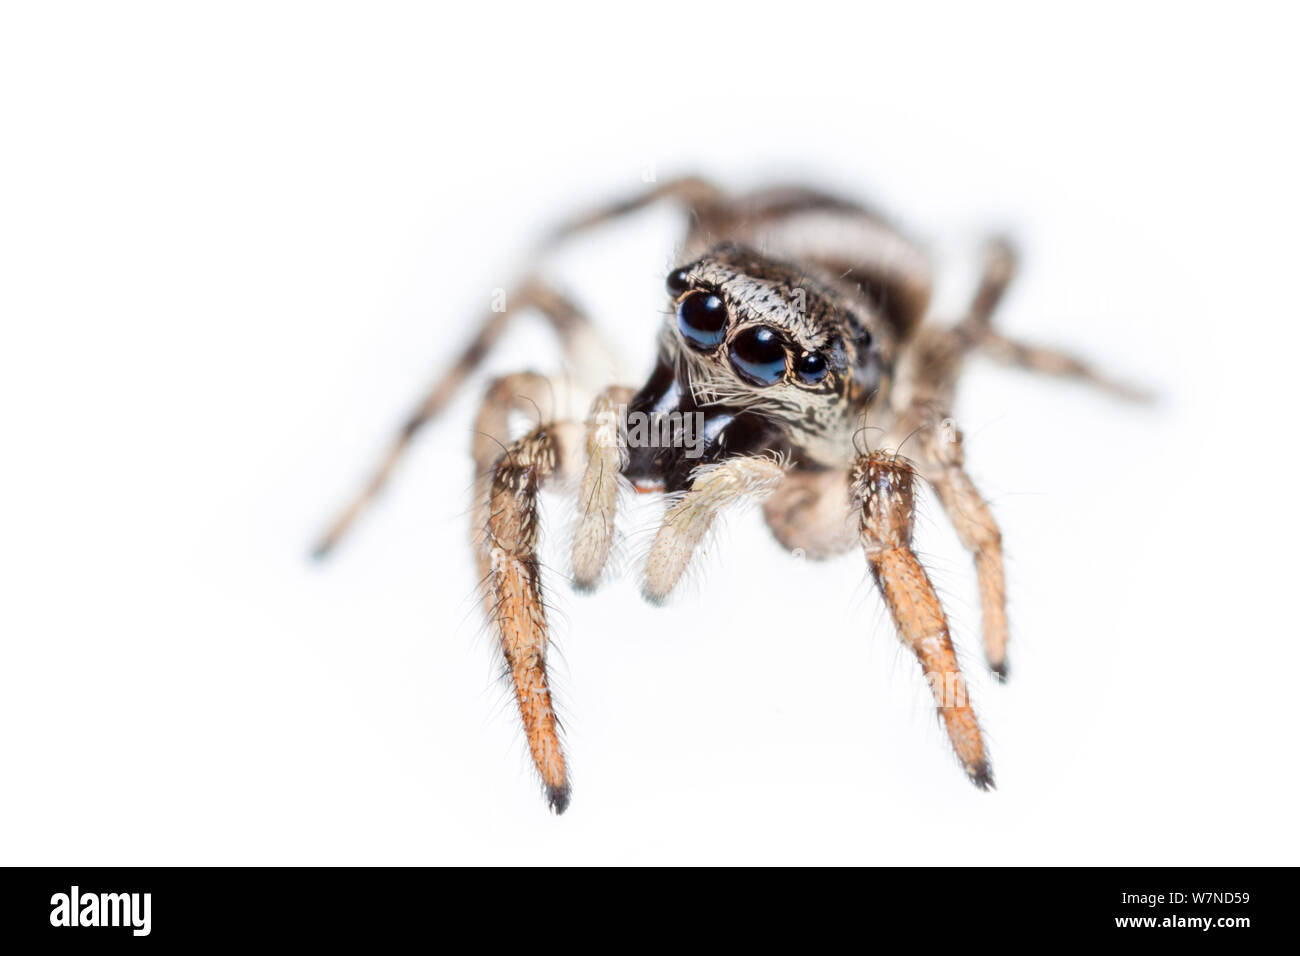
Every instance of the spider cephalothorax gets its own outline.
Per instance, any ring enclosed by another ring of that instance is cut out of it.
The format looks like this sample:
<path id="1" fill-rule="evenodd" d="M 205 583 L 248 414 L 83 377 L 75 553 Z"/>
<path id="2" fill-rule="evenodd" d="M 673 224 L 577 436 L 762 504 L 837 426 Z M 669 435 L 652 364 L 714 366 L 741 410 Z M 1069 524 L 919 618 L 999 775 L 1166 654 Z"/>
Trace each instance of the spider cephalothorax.
<path id="1" fill-rule="evenodd" d="M 595 396 L 585 421 L 558 418 L 551 380 L 530 371 L 506 376 L 491 385 L 475 423 L 476 496 L 473 523 L 476 560 L 485 589 L 485 611 L 507 666 L 535 766 L 556 813 L 569 805 L 568 770 L 552 708 L 546 666 L 549 632 L 539 564 L 538 496 L 555 475 L 579 479 L 579 511 L 572 546 L 573 584 L 582 591 L 596 587 L 609 561 L 623 485 L 665 493 L 665 512 L 643 567 L 643 593 L 654 603 L 670 595 L 718 513 L 744 500 L 762 501 L 765 520 L 780 544 L 806 557 L 821 560 L 859 546 L 902 640 L 915 654 L 933 691 L 939 715 L 965 773 L 983 790 L 993 785 L 981 729 L 968 700 L 944 610 L 912 546 L 914 488 L 919 477 L 932 486 L 974 561 L 980 591 L 985 656 L 993 673 L 1005 679 L 1007 631 L 1001 537 L 991 512 L 964 470 L 963 439 L 950 417 L 956 383 L 966 354 L 975 351 L 1024 367 L 1078 378 L 1132 396 L 1070 357 L 1007 340 L 990 327 L 992 315 L 1015 269 L 1007 243 L 991 242 L 984 277 L 965 314 L 949 328 L 926 323 L 931 271 L 925 253 L 880 216 L 842 199 L 803 189 L 774 189 L 733 197 L 696 178 L 685 178 L 576 221 L 555 235 L 557 241 L 663 198 L 677 200 L 690 212 L 686 260 L 666 276 L 670 301 L 651 374 L 639 390 L 594 380 Z M 598 337 L 577 306 L 537 279 L 528 279 L 509 298 L 509 311 L 493 311 L 451 372 L 439 380 L 405 425 L 376 474 L 329 529 L 316 554 L 326 555 L 382 485 L 415 433 L 440 411 L 501 334 L 510 316 L 530 307 L 550 319 L 574 361 L 594 354 Z M 531 432 L 511 436 L 511 412 L 525 407 L 541 417 Z"/>
<path id="2" fill-rule="evenodd" d="M 765 423 L 763 427 L 745 427 L 746 433 L 770 432 L 777 444 L 811 462 L 832 465 L 851 459 L 849 431 L 879 393 L 888 342 L 869 311 L 836 288 L 836 282 L 819 269 L 800 269 L 733 243 L 714 247 L 707 255 L 670 273 L 666 280 L 672 308 L 660 336 L 659 365 L 672 370 L 674 391 L 716 422 L 712 458 L 734 453 L 736 425 L 723 423 L 728 417 Z M 664 403 L 655 377 L 633 402 L 639 407 Z"/>

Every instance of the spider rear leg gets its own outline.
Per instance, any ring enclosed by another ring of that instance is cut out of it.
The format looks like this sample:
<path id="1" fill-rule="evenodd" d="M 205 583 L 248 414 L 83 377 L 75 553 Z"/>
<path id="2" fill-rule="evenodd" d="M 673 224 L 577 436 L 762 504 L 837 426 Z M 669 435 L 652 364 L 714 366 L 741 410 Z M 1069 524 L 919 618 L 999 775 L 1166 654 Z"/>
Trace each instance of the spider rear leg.
<path id="1" fill-rule="evenodd" d="M 1150 393 L 1102 374 L 1085 361 L 1061 350 L 1023 343 L 1002 335 L 992 328 L 992 317 L 1015 274 L 1018 258 L 1010 241 L 996 237 L 987 244 L 984 270 L 980 282 L 963 319 L 951 332 L 962 341 L 965 348 L 977 348 L 984 354 L 1001 364 L 1081 382 L 1098 388 L 1117 397 L 1138 402 L 1149 402 L 1152 397 Z"/>
<path id="2" fill-rule="evenodd" d="M 495 439 L 503 434 L 512 407 L 537 402 L 549 383 L 541 376 L 525 373 L 497 380 L 483 402 L 474 442 L 477 467 L 475 524 L 484 536 L 475 545 L 487 617 L 502 650 L 521 716 L 532 760 L 540 775 L 552 811 L 560 814 L 567 808 L 570 792 L 566 762 L 559 736 L 560 727 L 553 708 L 546 667 L 549 634 L 537 552 L 540 536 L 539 493 L 558 471 L 572 470 L 572 458 L 581 452 L 576 422 L 545 422 L 503 448 Z"/>
<path id="3" fill-rule="evenodd" d="M 1005 237 L 993 237 L 985 244 L 984 263 L 980 281 L 959 327 L 969 331 L 977 338 L 990 328 L 993 315 L 1004 296 L 1017 271 L 1018 257 L 1013 244 Z"/>
<path id="4" fill-rule="evenodd" d="M 1103 374 L 1087 362 L 1064 351 L 1023 343 L 989 330 L 982 335 L 978 345 L 981 352 L 1001 364 L 1089 385 L 1118 398 L 1147 405 L 1154 400 L 1154 395 L 1149 391 Z"/>
<path id="5" fill-rule="evenodd" d="M 859 459 L 851 474 L 851 493 L 860 510 L 861 544 L 875 581 L 890 612 L 900 638 L 916 656 L 929 682 L 939 715 L 963 768 L 977 788 L 990 789 L 994 782 L 980 727 L 968 700 L 966 686 L 951 639 L 946 616 L 927 573 L 911 547 L 914 507 L 913 470 L 895 455 L 876 452 Z"/>
<path id="6" fill-rule="evenodd" d="M 511 319 L 523 311 L 534 309 L 544 316 L 560 338 L 568 361 L 580 377 L 586 376 L 603 381 L 617 368 L 618 362 L 612 350 L 606 346 L 585 314 L 570 300 L 537 278 L 530 276 L 505 296 L 504 311 L 490 311 L 483 319 L 474 337 L 447 371 L 438 376 L 397 433 L 362 489 L 341 510 L 314 547 L 312 555 L 321 560 L 330 554 L 360 516 L 379 495 L 417 434 L 449 404 L 459 389 L 484 360 L 505 331 Z"/>
<path id="7" fill-rule="evenodd" d="M 643 594 L 652 604 L 664 601 L 679 581 L 697 548 L 720 511 L 744 499 L 762 500 L 772 493 L 785 478 L 787 465 L 770 457 L 737 457 L 698 469 L 689 488 L 669 507 L 653 541 L 646 563 Z"/>
<path id="8" fill-rule="evenodd" d="M 573 237 L 648 207 L 662 200 L 679 202 L 695 217 L 702 208 L 716 205 L 724 201 L 724 194 L 716 186 L 701 178 L 693 176 L 683 176 L 654 185 L 640 194 L 599 208 L 563 224 L 551 232 L 542 244 L 541 251 L 545 251 Z"/>

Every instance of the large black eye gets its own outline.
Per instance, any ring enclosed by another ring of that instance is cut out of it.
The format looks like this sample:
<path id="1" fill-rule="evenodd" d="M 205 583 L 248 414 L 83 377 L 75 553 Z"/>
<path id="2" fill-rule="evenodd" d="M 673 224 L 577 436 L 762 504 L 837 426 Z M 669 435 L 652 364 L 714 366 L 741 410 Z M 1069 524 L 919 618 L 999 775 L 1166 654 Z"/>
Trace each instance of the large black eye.
<path id="1" fill-rule="evenodd" d="M 669 274 L 666 280 L 666 286 L 669 293 L 675 298 L 680 296 L 688 290 L 690 278 L 688 270 L 683 268 L 675 270 Z"/>
<path id="2" fill-rule="evenodd" d="M 724 338 L 727 318 L 725 305 L 719 296 L 706 292 L 696 292 L 683 299 L 677 309 L 677 322 L 680 333 L 693 346 L 702 350 L 709 350 L 717 346 Z"/>
<path id="3" fill-rule="evenodd" d="M 825 379 L 829 369 L 827 361 L 821 353 L 811 352 L 802 355 L 796 362 L 796 372 L 801 381 L 807 384 L 816 384 Z"/>
<path id="4" fill-rule="evenodd" d="M 786 369 L 786 351 L 776 331 L 766 327 L 760 326 L 744 330 L 733 339 L 729 352 L 732 363 L 741 376 L 758 385 L 771 385 L 782 378 Z"/>

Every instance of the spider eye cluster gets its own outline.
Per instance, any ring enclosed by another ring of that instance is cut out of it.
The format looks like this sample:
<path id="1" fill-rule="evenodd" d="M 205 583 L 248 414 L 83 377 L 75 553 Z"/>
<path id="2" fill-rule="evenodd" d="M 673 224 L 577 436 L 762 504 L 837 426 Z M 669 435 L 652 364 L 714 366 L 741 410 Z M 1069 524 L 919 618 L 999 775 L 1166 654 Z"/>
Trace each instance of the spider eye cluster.
<path id="1" fill-rule="evenodd" d="M 666 283 L 669 292 L 677 298 L 676 319 L 678 331 L 689 346 L 700 352 L 713 352 L 726 340 L 729 316 L 725 302 L 717 293 L 704 289 L 691 290 L 689 273 L 684 268 L 669 274 Z M 727 345 L 726 352 L 731 365 L 741 378 L 755 386 L 769 386 L 783 380 L 792 364 L 791 351 L 780 331 L 767 326 L 751 326 L 735 334 Z M 793 355 L 793 369 L 797 380 L 807 385 L 816 385 L 825 380 L 829 372 L 829 362 L 821 352 L 804 351 Z"/>

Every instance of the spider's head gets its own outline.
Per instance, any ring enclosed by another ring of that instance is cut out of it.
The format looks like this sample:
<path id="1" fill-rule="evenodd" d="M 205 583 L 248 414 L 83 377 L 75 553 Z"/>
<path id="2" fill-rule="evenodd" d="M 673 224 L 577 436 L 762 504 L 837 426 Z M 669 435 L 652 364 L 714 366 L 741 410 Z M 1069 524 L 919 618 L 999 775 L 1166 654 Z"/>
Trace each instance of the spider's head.
<path id="1" fill-rule="evenodd" d="M 887 357 L 871 325 L 873 318 L 842 294 L 831 277 L 803 272 L 744 247 L 727 244 L 672 272 L 666 281 L 673 307 L 661 335 L 661 356 L 675 371 L 676 384 L 703 410 L 720 409 L 760 416 L 781 431 L 788 445 L 828 464 L 842 456 L 854 423 L 879 391 Z"/>

